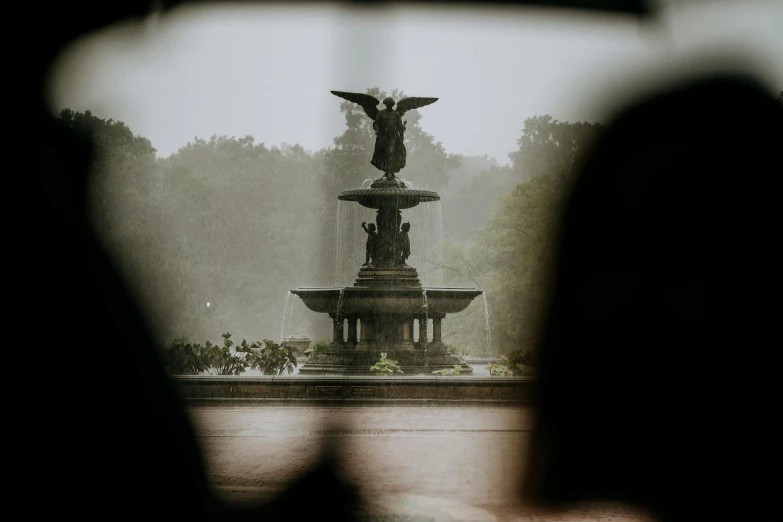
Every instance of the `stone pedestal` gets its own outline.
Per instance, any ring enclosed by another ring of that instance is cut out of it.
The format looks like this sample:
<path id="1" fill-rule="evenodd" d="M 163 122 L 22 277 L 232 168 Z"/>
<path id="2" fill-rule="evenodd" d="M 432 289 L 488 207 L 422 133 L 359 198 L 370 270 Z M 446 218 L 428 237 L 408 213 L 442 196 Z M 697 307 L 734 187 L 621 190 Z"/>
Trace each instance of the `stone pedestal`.
<path id="1" fill-rule="evenodd" d="M 429 343 L 427 347 L 429 353 L 446 353 L 445 344 L 441 341 L 442 324 L 442 320 L 445 316 L 445 314 L 440 314 L 434 313 L 430 315 L 433 321 L 433 337 L 432 342 Z"/>

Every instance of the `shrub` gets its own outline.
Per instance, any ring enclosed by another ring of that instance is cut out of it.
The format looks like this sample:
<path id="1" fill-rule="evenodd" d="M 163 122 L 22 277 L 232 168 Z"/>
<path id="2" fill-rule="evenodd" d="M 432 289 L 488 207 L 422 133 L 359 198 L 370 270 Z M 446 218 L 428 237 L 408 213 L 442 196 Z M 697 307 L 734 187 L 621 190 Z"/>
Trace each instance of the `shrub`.
<path id="1" fill-rule="evenodd" d="M 327 349 L 331 346 L 331 340 L 318 340 L 314 341 L 311 341 L 308 347 L 303 353 L 310 359 L 316 356 L 320 352 Z"/>
<path id="2" fill-rule="evenodd" d="M 387 359 L 387 353 L 380 353 L 380 359 L 374 365 L 370 367 L 370 371 L 374 372 L 378 375 L 382 375 L 389 376 L 396 372 L 399 373 L 403 373 L 401 369 L 399 368 L 398 361 L 390 359 Z"/>
<path id="3" fill-rule="evenodd" d="M 248 347 L 248 360 L 252 368 L 260 370 L 265 375 L 280 375 L 284 373 L 291 374 L 297 366 L 297 363 L 293 348 L 284 343 L 280 345 L 271 340 L 263 339 L 264 347 L 260 348 L 258 343 L 254 343 Z"/>
<path id="4" fill-rule="evenodd" d="M 464 361 L 464 358 L 471 355 L 471 353 L 469 349 L 465 347 L 451 344 L 446 344 L 445 346 L 446 352 L 459 358 Z"/>
<path id="5" fill-rule="evenodd" d="M 232 352 L 230 347 L 234 345 L 230 333 L 221 334 L 224 339 L 223 346 L 213 345 L 208 339 L 203 346 L 195 343 L 191 344 L 186 338 L 181 337 L 162 347 L 162 361 L 171 375 L 190 375 L 199 374 L 205 371 L 214 375 L 239 375 L 245 372 L 248 367 L 258 369 L 264 374 L 279 375 L 285 372 L 292 374 L 297 365 L 293 349 L 285 344 L 281 345 L 265 339 L 262 344 L 256 341 L 249 345 L 244 338 L 239 346 Z"/>
<path id="6" fill-rule="evenodd" d="M 161 346 L 161 357 L 163 365 L 170 374 L 175 375 L 196 375 L 206 371 L 209 366 L 207 360 L 203 355 L 203 347 L 197 344 L 195 345 L 191 343 L 184 337 L 174 338 L 168 345 Z"/>
<path id="7" fill-rule="evenodd" d="M 234 344 L 230 339 L 230 333 L 225 333 L 221 335 L 224 339 L 224 346 L 220 347 L 216 345 L 212 345 L 208 340 L 205 344 L 208 365 L 214 370 L 214 374 L 221 375 L 239 375 L 245 372 L 247 367 L 250 365 L 245 356 L 235 354 L 230 351 L 230 347 Z"/>
<path id="8" fill-rule="evenodd" d="M 503 364 L 498 365 L 490 365 L 485 368 L 489 371 L 491 376 L 513 376 L 513 372 L 510 370 Z"/>
<path id="9" fill-rule="evenodd" d="M 486 367 L 489 372 L 491 376 L 528 376 L 534 374 L 536 370 L 538 361 L 534 353 L 528 350 L 518 348 L 507 353 L 509 354 L 501 355 L 502 363 L 498 365 L 492 365 Z"/>
<path id="10" fill-rule="evenodd" d="M 462 368 L 460 364 L 455 364 L 453 368 L 446 368 L 439 370 L 431 372 L 434 374 L 439 374 L 445 376 L 457 376 L 461 374 Z"/>

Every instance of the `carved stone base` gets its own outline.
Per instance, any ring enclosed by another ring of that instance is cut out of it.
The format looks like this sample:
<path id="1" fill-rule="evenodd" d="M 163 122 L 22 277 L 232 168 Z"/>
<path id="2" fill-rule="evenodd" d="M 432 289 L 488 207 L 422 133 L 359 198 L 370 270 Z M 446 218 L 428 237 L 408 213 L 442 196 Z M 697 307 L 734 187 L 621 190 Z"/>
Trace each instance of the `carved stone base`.
<path id="1" fill-rule="evenodd" d="M 405 189 L 407 187 L 404 182 L 400 179 L 396 177 L 390 178 L 384 176 L 377 179 L 369 186 L 374 189 L 381 188 L 400 188 Z"/>
<path id="2" fill-rule="evenodd" d="M 366 352 L 370 351 L 374 352 L 387 351 L 391 351 L 398 352 L 396 351 L 411 352 L 418 349 L 416 343 L 411 340 L 399 340 L 385 343 L 381 343 L 374 341 L 369 342 L 360 340 L 356 345 L 354 349 L 356 351 Z"/>
<path id="3" fill-rule="evenodd" d="M 358 271 L 358 276 L 354 284 L 355 287 L 375 287 L 379 286 L 386 287 L 390 286 L 411 287 L 421 288 L 421 284 L 416 269 L 412 267 L 398 267 L 386 269 L 382 268 L 363 267 Z"/>
<path id="4" fill-rule="evenodd" d="M 340 353 L 319 353 L 300 368 L 299 375 L 373 375 L 369 368 L 379 360 L 381 353 L 377 350 L 361 352 L 344 350 Z M 460 361 L 457 357 L 447 354 L 430 354 L 426 355 L 420 351 L 387 351 L 388 359 L 397 360 L 403 373 L 394 375 L 401 376 L 426 375 L 433 376 L 432 372 L 441 369 L 452 369 L 456 363 L 462 367 L 462 375 L 472 375 L 473 370 L 469 365 Z"/>
<path id="5" fill-rule="evenodd" d="M 427 344 L 427 350 L 429 354 L 443 354 L 447 353 L 445 345 L 442 341 L 434 341 Z"/>

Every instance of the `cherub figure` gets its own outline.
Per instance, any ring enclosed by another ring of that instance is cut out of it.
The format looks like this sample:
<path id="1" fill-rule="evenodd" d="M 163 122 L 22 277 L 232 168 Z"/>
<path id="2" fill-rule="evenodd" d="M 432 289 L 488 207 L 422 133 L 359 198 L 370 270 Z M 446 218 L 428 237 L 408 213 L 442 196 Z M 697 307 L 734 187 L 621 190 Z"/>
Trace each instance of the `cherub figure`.
<path id="1" fill-rule="evenodd" d="M 410 241 L 408 235 L 410 228 L 410 223 L 402 223 L 401 229 L 398 233 L 398 239 L 397 243 L 399 264 L 407 268 L 406 260 L 410 255 Z"/>
<path id="2" fill-rule="evenodd" d="M 380 238 L 376 230 L 376 226 L 374 223 L 366 224 L 366 222 L 362 222 L 361 226 L 368 235 L 366 246 L 366 260 L 362 267 L 374 266 L 372 265 L 377 262 L 377 256 Z"/>

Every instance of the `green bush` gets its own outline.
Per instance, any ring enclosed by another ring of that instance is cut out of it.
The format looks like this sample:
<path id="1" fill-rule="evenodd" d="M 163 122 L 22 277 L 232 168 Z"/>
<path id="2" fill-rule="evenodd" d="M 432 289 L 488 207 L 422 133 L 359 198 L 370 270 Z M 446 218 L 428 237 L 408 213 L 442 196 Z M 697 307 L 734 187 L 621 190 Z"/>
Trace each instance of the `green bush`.
<path id="1" fill-rule="evenodd" d="M 260 370 L 265 375 L 281 375 L 284 373 L 291 374 L 297 366 L 297 363 L 293 348 L 284 343 L 280 345 L 271 340 L 263 339 L 264 346 L 260 348 L 256 342 L 246 348 L 239 347 L 248 350 L 247 360 L 252 368 Z"/>
<path id="2" fill-rule="evenodd" d="M 308 347 L 303 353 L 308 356 L 308 360 L 314 357 L 319 353 L 327 349 L 331 346 L 331 340 L 317 340 L 315 341 L 311 341 Z"/>
<path id="3" fill-rule="evenodd" d="M 490 365 L 485 368 L 489 371 L 491 376 L 514 376 L 513 371 L 509 370 L 507 366 L 503 364 L 497 365 Z"/>
<path id="4" fill-rule="evenodd" d="M 453 368 L 446 368 L 439 370 L 431 372 L 434 374 L 439 374 L 445 376 L 457 376 L 461 374 L 462 368 L 460 364 L 455 364 Z"/>
<path id="5" fill-rule="evenodd" d="M 234 344 L 230 339 L 230 333 L 225 333 L 221 335 L 224 339 L 224 346 L 213 345 L 207 340 L 205 353 L 206 351 L 207 362 L 209 366 L 213 370 L 208 372 L 212 374 L 223 375 L 239 375 L 245 372 L 247 367 L 250 365 L 246 357 L 240 356 L 230 351 L 230 347 Z"/>
<path id="6" fill-rule="evenodd" d="M 486 367 L 489 372 L 491 376 L 526 376 L 533 375 L 536 371 L 538 363 L 537 357 L 532 351 L 519 348 L 511 351 L 507 354 L 500 356 L 503 362 L 498 365 L 492 365 Z"/>
<path id="7" fill-rule="evenodd" d="M 197 375 L 207 370 L 209 366 L 207 359 L 203 353 L 203 347 L 197 344 L 190 343 L 185 337 L 174 338 L 168 345 L 161 346 L 161 357 L 163 365 L 170 374 L 175 375 Z"/>
<path id="8" fill-rule="evenodd" d="M 380 353 L 380 359 L 374 365 L 370 367 L 370 371 L 374 372 L 378 375 L 382 375 L 389 376 L 395 373 L 403 373 L 401 369 L 399 368 L 398 361 L 390 359 L 387 359 L 387 353 Z"/>
<path id="9" fill-rule="evenodd" d="M 239 375 L 249 368 L 257 369 L 266 375 L 280 375 L 284 373 L 292 374 L 297 365 L 293 349 L 286 344 L 280 345 L 266 339 L 261 343 L 256 341 L 249 345 L 244 338 L 232 353 L 231 348 L 234 344 L 230 339 L 231 333 L 223 333 L 224 342 L 223 346 L 213 345 L 208 339 L 203 346 L 196 343 L 191 343 L 184 337 L 177 338 L 161 348 L 163 365 L 171 375 L 193 375 L 205 372 L 214 375 Z"/>
<path id="10" fill-rule="evenodd" d="M 445 345 L 446 352 L 450 354 L 458 357 L 464 361 L 465 357 L 471 356 L 471 352 L 467 347 L 450 344 Z"/>

